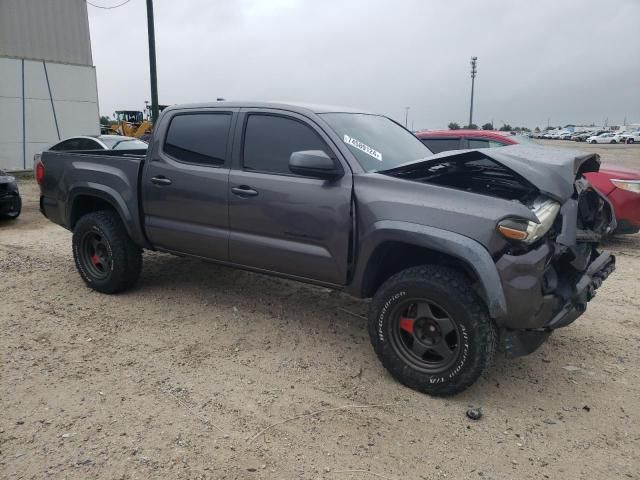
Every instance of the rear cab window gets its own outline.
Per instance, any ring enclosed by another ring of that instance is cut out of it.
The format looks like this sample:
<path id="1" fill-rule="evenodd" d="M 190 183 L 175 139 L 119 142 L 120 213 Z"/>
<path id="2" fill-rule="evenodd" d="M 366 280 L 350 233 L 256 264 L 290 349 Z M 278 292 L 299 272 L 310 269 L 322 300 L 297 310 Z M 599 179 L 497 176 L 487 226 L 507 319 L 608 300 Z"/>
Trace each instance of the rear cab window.
<path id="1" fill-rule="evenodd" d="M 163 151 L 176 160 L 186 163 L 213 166 L 221 166 L 225 163 L 229 133 L 231 125 L 232 116 L 231 112 L 199 112 L 195 113 L 178 113 L 171 119 L 164 142 Z"/>

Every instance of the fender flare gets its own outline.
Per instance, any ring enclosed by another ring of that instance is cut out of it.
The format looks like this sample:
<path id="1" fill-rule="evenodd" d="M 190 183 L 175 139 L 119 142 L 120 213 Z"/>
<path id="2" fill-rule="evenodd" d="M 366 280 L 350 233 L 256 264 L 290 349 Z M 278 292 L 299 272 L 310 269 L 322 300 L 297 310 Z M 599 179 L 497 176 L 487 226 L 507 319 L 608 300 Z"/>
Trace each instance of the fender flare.
<path id="1" fill-rule="evenodd" d="M 405 243 L 426 248 L 452 256 L 460 260 L 470 267 L 476 274 L 480 284 L 481 295 L 487 306 L 490 316 L 495 319 L 500 319 L 505 317 L 507 313 L 507 304 L 501 281 L 494 260 L 484 246 L 478 242 L 461 234 L 429 226 L 401 221 L 383 220 L 374 223 L 373 227 L 364 235 L 361 241 L 355 271 L 348 290 L 353 294 L 359 297 L 363 296 L 364 277 L 371 257 L 378 246 L 390 241 Z"/>
<path id="2" fill-rule="evenodd" d="M 98 198 L 107 202 L 113 207 L 120 217 L 128 234 L 135 243 L 142 247 L 148 248 L 148 243 L 143 233 L 138 225 L 139 221 L 130 210 L 124 198 L 114 189 L 106 185 L 86 181 L 88 182 L 79 182 L 71 186 L 67 200 L 68 207 L 65 220 L 69 228 L 72 229 L 72 222 L 73 206 L 77 197 L 82 196 L 89 196 Z"/>

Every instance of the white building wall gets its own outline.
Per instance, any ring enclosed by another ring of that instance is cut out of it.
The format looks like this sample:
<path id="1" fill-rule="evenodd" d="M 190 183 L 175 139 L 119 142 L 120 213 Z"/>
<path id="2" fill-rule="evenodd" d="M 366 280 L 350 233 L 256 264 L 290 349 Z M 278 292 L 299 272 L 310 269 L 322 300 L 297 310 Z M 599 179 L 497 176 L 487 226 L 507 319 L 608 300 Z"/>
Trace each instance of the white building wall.
<path id="1" fill-rule="evenodd" d="M 21 61 L 12 59 L 0 58 L 0 169 L 16 169 L 22 167 L 23 148 L 22 135 L 22 76 Z"/>
<path id="2" fill-rule="evenodd" d="M 29 59 L 90 66 L 92 62 L 87 7 L 86 0 L 0 0 L 0 56 Z"/>
<path id="3" fill-rule="evenodd" d="M 99 135 L 99 118 L 95 68 L 91 66 L 68 65 L 50 62 L 36 61 L 0 57 L 0 169 L 12 171 L 16 170 L 31 169 L 33 156 L 60 139 L 76 135 Z"/>

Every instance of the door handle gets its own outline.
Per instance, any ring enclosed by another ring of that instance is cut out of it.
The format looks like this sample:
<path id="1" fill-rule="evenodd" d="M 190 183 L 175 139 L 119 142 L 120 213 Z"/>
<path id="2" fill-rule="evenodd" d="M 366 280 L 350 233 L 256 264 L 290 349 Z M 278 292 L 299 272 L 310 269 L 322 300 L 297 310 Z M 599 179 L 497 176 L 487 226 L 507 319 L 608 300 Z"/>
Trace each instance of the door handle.
<path id="1" fill-rule="evenodd" d="M 258 192 L 250 187 L 246 185 L 241 185 L 237 187 L 232 187 L 231 190 L 233 194 L 243 197 L 248 197 L 257 196 Z"/>
<path id="2" fill-rule="evenodd" d="M 169 179 L 161 175 L 159 176 L 153 177 L 151 178 L 151 182 L 157 185 L 165 186 L 173 184 L 171 183 L 173 182 Z"/>

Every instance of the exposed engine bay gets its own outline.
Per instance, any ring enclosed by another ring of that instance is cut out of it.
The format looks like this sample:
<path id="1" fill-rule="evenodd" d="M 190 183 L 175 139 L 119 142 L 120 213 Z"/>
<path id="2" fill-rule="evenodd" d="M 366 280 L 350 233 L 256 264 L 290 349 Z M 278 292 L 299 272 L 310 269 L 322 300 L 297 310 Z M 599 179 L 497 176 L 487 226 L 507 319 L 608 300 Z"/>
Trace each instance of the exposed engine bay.
<path id="1" fill-rule="evenodd" d="M 508 200 L 517 200 L 525 204 L 532 201 L 538 194 L 538 189 L 517 173 L 482 154 L 478 151 L 471 151 L 454 157 L 423 162 L 391 174 L 400 178 L 439 185 L 458 189 L 480 194 L 494 196 Z"/>
<path id="2" fill-rule="evenodd" d="M 538 156 L 540 149 L 525 150 L 525 154 L 517 157 L 517 162 L 508 162 L 516 156 L 496 154 L 485 149 L 456 152 L 452 155 L 438 155 L 390 170 L 383 173 L 403 179 L 432 184 L 519 202 L 527 206 L 539 220 L 538 225 L 524 219 L 506 218 L 497 228 L 508 238 L 532 245 L 548 232 L 553 239 L 567 227 L 570 231 L 565 233 L 565 244 L 574 243 L 578 239 L 589 242 L 599 242 L 603 235 L 610 233 L 615 226 L 613 212 L 608 200 L 593 189 L 582 174 L 599 170 L 599 157 L 595 154 L 582 156 L 579 162 L 570 162 L 575 170 L 569 173 L 566 168 L 562 172 L 565 182 L 571 181 L 570 190 L 558 180 L 560 162 L 547 164 L 536 160 L 524 163 L 532 150 Z M 545 169 L 551 182 L 540 185 L 540 179 L 544 179 Z M 575 214 L 575 222 L 571 219 L 565 222 L 561 218 Z M 542 150 L 551 156 L 556 155 L 554 150 Z M 570 206 L 562 206 L 573 199 Z M 574 242 L 566 242 L 572 238 Z M 523 169 L 523 162 L 527 168 Z"/>
<path id="3" fill-rule="evenodd" d="M 518 321 L 513 324 L 541 332 L 547 332 L 570 323 L 582 313 L 602 282 L 615 269 L 615 258 L 607 253 L 600 253 L 597 248 L 601 239 L 615 229 L 615 217 L 610 202 L 590 185 L 582 174 L 599 170 L 599 155 L 539 148 L 503 147 L 505 148 L 448 152 L 382 172 L 398 178 L 437 185 L 523 204 L 531 210 L 538 222 L 516 216 L 507 216 L 497 221 L 496 230 L 506 240 L 505 247 L 496 263 L 511 312 Z"/>

